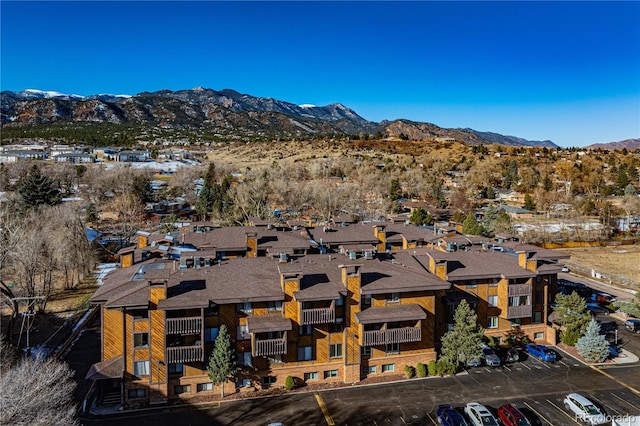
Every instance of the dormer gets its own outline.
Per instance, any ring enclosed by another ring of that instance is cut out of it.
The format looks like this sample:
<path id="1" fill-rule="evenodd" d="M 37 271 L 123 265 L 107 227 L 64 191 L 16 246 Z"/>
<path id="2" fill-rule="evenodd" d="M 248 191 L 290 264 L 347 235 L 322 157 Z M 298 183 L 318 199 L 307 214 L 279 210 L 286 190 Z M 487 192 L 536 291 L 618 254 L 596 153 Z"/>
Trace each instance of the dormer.
<path id="1" fill-rule="evenodd" d="M 535 252 L 517 251 L 519 266 L 530 271 L 535 272 L 537 271 L 537 262 L 535 258 Z"/>
<path id="2" fill-rule="evenodd" d="M 134 257 L 135 247 L 131 246 L 132 247 L 127 247 L 122 249 L 118 252 L 119 258 L 120 268 L 126 268 L 131 267 L 134 263 Z"/>
<path id="3" fill-rule="evenodd" d="M 381 225 L 377 224 L 379 225 L 374 225 L 374 235 L 379 241 L 378 245 L 377 246 L 377 250 L 380 252 L 384 252 L 386 248 L 386 227 L 385 225 Z"/>
<path id="4" fill-rule="evenodd" d="M 148 241 L 150 234 L 149 232 L 142 231 L 138 231 L 136 232 L 138 239 L 137 245 L 139 249 L 140 249 L 144 248 L 148 246 Z"/>
<path id="5" fill-rule="evenodd" d="M 257 257 L 257 248 L 258 242 L 257 233 L 255 232 L 246 232 L 245 234 L 246 238 L 247 252 L 247 256 L 248 258 L 252 258 Z"/>
<path id="6" fill-rule="evenodd" d="M 342 283 L 345 287 L 349 288 L 349 282 L 353 279 L 357 281 L 359 288 L 360 278 L 360 269 L 362 265 L 358 264 L 350 264 L 346 265 L 339 265 L 342 271 Z"/>

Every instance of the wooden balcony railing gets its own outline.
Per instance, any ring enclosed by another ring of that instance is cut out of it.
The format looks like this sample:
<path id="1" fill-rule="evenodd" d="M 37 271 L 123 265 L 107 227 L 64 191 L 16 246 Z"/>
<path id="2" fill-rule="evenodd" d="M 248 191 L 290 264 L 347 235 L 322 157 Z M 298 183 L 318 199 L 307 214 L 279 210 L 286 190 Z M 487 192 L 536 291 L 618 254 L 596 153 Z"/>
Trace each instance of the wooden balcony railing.
<path id="1" fill-rule="evenodd" d="M 302 316 L 300 325 L 322 324 L 331 323 L 335 322 L 335 309 L 331 307 L 326 308 L 301 309 Z"/>
<path id="2" fill-rule="evenodd" d="M 509 284 L 508 287 L 508 295 L 509 297 L 514 296 L 518 296 L 531 295 L 532 289 L 531 291 L 532 286 L 528 284 Z"/>
<path id="3" fill-rule="evenodd" d="M 166 320 L 166 334 L 180 334 L 184 335 L 193 334 L 200 334 L 202 326 L 202 317 L 187 317 L 185 318 L 171 318 Z"/>
<path id="4" fill-rule="evenodd" d="M 166 363 L 184 363 L 193 362 L 204 361 L 204 349 L 202 345 L 196 345 L 192 346 L 185 346 L 171 347 L 167 348 L 166 353 Z"/>
<path id="5" fill-rule="evenodd" d="M 405 327 L 401 328 L 395 328 L 383 330 L 364 331 L 363 338 L 363 346 L 368 346 L 381 345 L 393 343 L 402 343 L 420 341 L 421 339 L 421 328 L 417 327 Z"/>
<path id="6" fill-rule="evenodd" d="M 507 306 L 507 319 L 520 318 L 531 317 L 532 313 L 532 305 L 522 305 L 520 306 Z"/>
<path id="7" fill-rule="evenodd" d="M 252 356 L 269 356 L 273 355 L 286 354 L 287 346 L 286 332 L 282 338 L 270 339 L 254 339 L 252 347 Z"/>

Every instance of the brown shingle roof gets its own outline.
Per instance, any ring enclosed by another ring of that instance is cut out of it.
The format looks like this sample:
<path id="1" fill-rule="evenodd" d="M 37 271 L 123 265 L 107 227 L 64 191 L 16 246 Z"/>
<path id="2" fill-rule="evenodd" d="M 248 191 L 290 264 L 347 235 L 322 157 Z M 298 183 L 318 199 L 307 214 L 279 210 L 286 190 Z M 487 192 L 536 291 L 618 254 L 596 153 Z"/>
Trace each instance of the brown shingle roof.
<path id="1" fill-rule="evenodd" d="M 535 277 L 536 274 L 521 267 L 518 262 L 518 258 L 512 254 L 491 251 L 481 251 L 477 250 L 467 251 L 445 252 L 433 249 L 427 249 L 424 253 L 435 260 L 447 260 L 447 280 L 452 281 L 467 279 L 480 279 L 497 277 L 512 278 L 518 278 Z"/>
<path id="2" fill-rule="evenodd" d="M 111 359 L 96 363 L 91 366 L 84 379 L 92 380 L 113 379 L 122 378 L 124 373 L 123 362 L 123 355 Z"/>
<path id="3" fill-rule="evenodd" d="M 360 312 L 356 314 L 356 319 L 359 324 L 369 324 L 396 321 L 420 320 L 428 318 L 422 307 L 416 304 L 405 304 L 404 305 L 377 307 L 372 307 Z"/>
<path id="4" fill-rule="evenodd" d="M 292 326 L 291 319 L 278 315 L 264 315 L 260 316 L 247 316 L 247 328 L 249 333 L 261 333 L 265 332 L 288 331 L 292 330 Z"/>

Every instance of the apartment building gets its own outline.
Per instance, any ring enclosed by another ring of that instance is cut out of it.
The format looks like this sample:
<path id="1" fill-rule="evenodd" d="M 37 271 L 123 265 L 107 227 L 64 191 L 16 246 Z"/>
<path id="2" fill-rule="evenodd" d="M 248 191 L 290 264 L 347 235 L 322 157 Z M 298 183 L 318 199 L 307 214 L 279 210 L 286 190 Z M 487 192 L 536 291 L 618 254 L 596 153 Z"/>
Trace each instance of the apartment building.
<path id="1" fill-rule="evenodd" d="M 446 332 L 458 303 L 464 298 L 470 301 L 488 335 L 504 336 L 517 325 L 534 340 L 554 340 L 546 325 L 547 307 L 554 294 L 559 259 L 567 256 L 512 241 L 503 242 L 500 252 L 489 239 L 456 235 L 437 235 L 432 231 L 402 223 L 361 223 L 339 222 L 330 227 L 268 226 L 220 228 L 207 223 L 195 223 L 171 236 L 139 232 L 136 245 L 120 251 L 120 267 L 108 275 L 91 300 L 100 307 L 102 322 L 102 361 L 93 366 L 87 377 L 97 381 L 100 401 L 119 399 L 124 408 L 218 394 L 221 389 L 210 382 L 205 369 L 221 324 L 229 329 L 241 369 L 235 379 L 226 383 L 224 393 L 247 392 L 272 386 L 283 386 L 287 375 L 309 383 L 335 382 L 355 383 L 372 376 L 403 372 L 404 366 L 436 359 L 441 336 Z"/>

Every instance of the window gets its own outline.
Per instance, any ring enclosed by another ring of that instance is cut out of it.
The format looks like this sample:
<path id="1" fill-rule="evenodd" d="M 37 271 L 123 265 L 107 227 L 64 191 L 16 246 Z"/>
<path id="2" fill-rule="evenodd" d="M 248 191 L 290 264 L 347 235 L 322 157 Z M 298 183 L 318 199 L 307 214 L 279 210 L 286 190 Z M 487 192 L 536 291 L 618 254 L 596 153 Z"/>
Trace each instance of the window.
<path id="1" fill-rule="evenodd" d="M 277 354 L 275 355 L 271 355 L 267 357 L 267 364 L 268 366 L 280 364 L 283 364 L 282 355 L 283 354 Z"/>
<path id="2" fill-rule="evenodd" d="M 304 335 L 311 335 L 313 331 L 313 327 L 310 325 L 304 325 L 299 327 L 299 335 L 303 336 Z"/>
<path id="3" fill-rule="evenodd" d="M 496 295 L 492 295 L 488 296 L 488 303 L 489 307 L 497 307 L 498 305 L 498 296 Z"/>
<path id="4" fill-rule="evenodd" d="M 267 306 L 268 310 L 268 312 L 281 312 L 282 310 L 282 301 L 269 301 Z"/>
<path id="5" fill-rule="evenodd" d="M 252 306 L 251 302 L 246 302 L 242 303 L 238 303 L 237 306 L 237 312 L 242 313 L 252 313 Z"/>
<path id="6" fill-rule="evenodd" d="M 374 366 L 365 366 L 364 369 L 364 373 L 367 374 L 373 374 L 377 373 L 377 366 L 373 365 Z"/>
<path id="7" fill-rule="evenodd" d="M 219 332 L 219 328 L 217 327 L 211 327 L 209 328 L 205 328 L 205 342 L 210 343 L 210 342 L 214 342 Z"/>
<path id="8" fill-rule="evenodd" d="M 190 393 L 191 391 L 191 385 L 176 385 L 174 388 L 175 394 L 177 395 L 185 393 Z"/>
<path id="9" fill-rule="evenodd" d="M 391 372 L 395 371 L 395 364 L 383 364 L 382 367 L 382 373 Z"/>
<path id="10" fill-rule="evenodd" d="M 497 287 L 499 285 L 499 281 L 498 279 L 494 279 L 490 282 L 489 283 L 489 287 Z"/>
<path id="11" fill-rule="evenodd" d="M 511 326 L 520 326 L 522 322 L 521 318 L 514 318 L 516 319 L 511 319 Z"/>
<path id="12" fill-rule="evenodd" d="M 536 277 L 536 281 L 537 283 L 541 283 L 542 281 L 543 276 L 541 275 L 537 275 Z"/>
<path id="13" fill-rule="evenodd" d="M 214 390 L 213 389 L 213 384 L 210 382 L 206 383 L 198 383 L 197 386 L 197 392 L 210 391 Z"/>
<path id="14" fill-rule="evenodd" d="M 343 318 L 337 318 L 335 319 L 340 323 L 333 323 L 329 324 L 329 332 L 332 333 L 342 333 L 344 330 Z"/>
<path id="15" fill-rule="evenodd" d="M 309 373 L 304 373 L 304 379 L 305 381 L 314 380 L 318 380 L 318 372 L 307 372 Z"/>
<path id="16" fill-rule="evenodd" d="M 339 377 L 338 376 L 338 371 L 336 370 L 326 370 L 328 371 L 324 371 L 324 379 L 335 378 Z"/>
<path id="17" fill-rule="evenodd" d="M 171 374 L 179 373 L 183 373 L 184 369 L 184 364 L 180 363 L 170 363 L 168 366 L 168 373 Z"/>
<path id="18" fill-rule="evenodd" d="M 371 347 L 369 346 L 363 346 L 361 349 L 361 355 L 364 356 L 371 356 Z"/>
<path id="19" fill-rule="evenodd" d="M 205 311 L 205 316 L 210 317 L 219 315 L 219 312 L 218 305 L 210 305 Z"/>
<path id="20" fill-rule="evenodd" d="M 149 318 L 148 310 L 144 309 L 135 309 L 137 310 L 132 310 L 132 313 L 134 320 L 144 320 Z"/>
<path id="21" fill-rule="evenodd" d="M 541 312 L 538 311 L 533 313 L 533 317 L 532 322 L 538 324 L 542 322 L 542 312 Z"/>
<path id="22" fill-rule="evenodd" d="M 538 332 L 534 333 L 534 340 L 540 340 L 544 339 L 544 332 Z"/>
<path id="23" fill-rule="evenodd" d="M 149 375 L 149 361 L 138 361 L 134 362 L 134 375 L 139 376 Z"/>
<path id="24" fill-rule="evenodd" d="M 239 365 L 242 366 L 252 366 L 252 356 L 251 352 L 238 352 L 237 355 L 237 360 Z"/>
<path id="25" fill-rule="evenodd" d="M 386 303 L 399 303 L 400 301 L 400 295 L 398 292 L 394 292 L 387 295 Z"/>
<path id="26" fill-rule="evenodd" d="M 400 351 L 400 344 L 398 343 L 388 343 L 390 344 L 386 344 L 386 346 L 385 350 L 386 354 L 398 354 Z"/>
<path id="27" fill-rule="evenodd" d="M 339 344 L 330 344 L 329 347 L 329 357 L 332 358 L 341 358 L 342 356 L 342 351 L 343 347 L 342 343 L 337 343 Z"/>
<path id="28" fill-rule="evenodd" d="M 248 326 L 246 325 L 241 325 L 237 327 L 237 340 L 249 340 L 250 338 L 250 334 L 248 331 Z"/>
<path id="29" fill-rule="evenodd" d="M 466 289 L 473 289 L 477 288 L 477 280 L 470 280 L 466 287 L 468 288 Z"/>
<path id="30" fill-rule="evenodd" d="M 139 388 L 141 389 L 132 389 L 128 390 L 128 397 L 129 399 L 138 398 L 145 398 L 146 396 L 146 389 L 145 389 Z"/>
<path id="31" fill-rule="evenodd" d="M 341 298 L 336 299 L 335 304 L 336 307 L 340 306 L 344 306 L 344 296 L 339 297 Z"/>
<path id="32" fill-rule="evenodd" d="M 149 333 L 134 333 L 134 348 L 144 348 L 148 347 L 149 343 Z"/>
<path id="33" fill-rule="evenodd" d="M 251 386 L 252 383 L 251 380 L 252 379 L 246 378 L 239 380 L 238 385 L 239 387 L 243 387 L 247 388 Z"/>
<path id="34" fill-rule="evenodd" d="M 525 306 L 530 305 L 530 296 L 526 295 L 521 295 L 523 296 L 515 296 L 509 297 L 509 306 Z"/>
<path id="35" fill-rule="evenodd" d="M 277 382 L 277 378 L 274 376 L 266 376 L 264 377 L 263 377 L 262 381 L 264 385 L 268 385 L 273 384 Z"/>
<path id="36" fill-rule="evenodd" d="M 312 358 L 312 346 L 303 346 L 298 348 L 298 361 L 304 361 L 311 360 Z"/>
<path id="37" fill-rule="evenodd" d="M 492 316 L 487 318 L 487 328 L 492 329 L 498 328 L 498 317 L 496 316 Z"/>
<path id="38" fill-rule="evenodd" d="M 365 294 L 361 296 L 361 306 L 363 309 L 371 306 L 372 304 L 372 298 L 371 294 Z"/>

